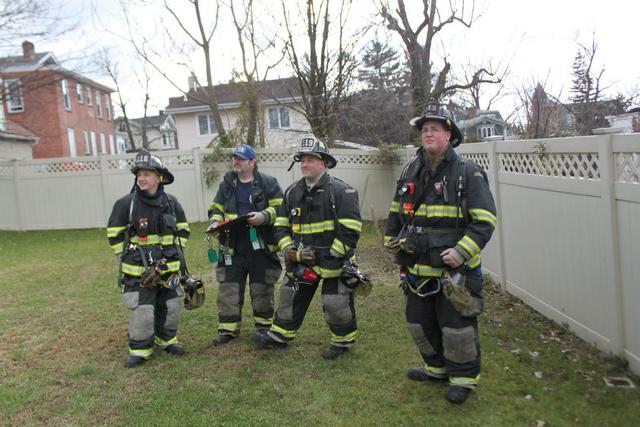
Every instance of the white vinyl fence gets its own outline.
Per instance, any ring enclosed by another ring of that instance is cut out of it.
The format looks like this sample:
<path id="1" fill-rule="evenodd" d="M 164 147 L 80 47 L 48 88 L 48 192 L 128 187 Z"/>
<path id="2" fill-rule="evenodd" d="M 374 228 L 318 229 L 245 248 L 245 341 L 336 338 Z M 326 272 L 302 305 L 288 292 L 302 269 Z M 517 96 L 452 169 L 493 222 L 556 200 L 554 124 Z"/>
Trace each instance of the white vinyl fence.
<path id="1" fill-rule="evenodd" d="M 487 171 L 498 209 L 498 228 L 483 254 L 483 266 L 509 291 L 546 316 L 562 324 L 566 324 L 582 338 L 603 350 L 625 358 L 634 372 L 640 373 L 640 310 L 634 308 L 640 306 L 640 219 L 640 135 L 605 135 L 601 136 L 525 141 L 504 141 L 462 145 L 456 151 L 477 163 Z M 114 201 L 128 192 L 134 181 L 130 171 L 134 155 L 124 157 L 112 156 L 0 162 L 0 229 L 21 230 L 104 227 Z M 416 149 L 398 151 L 395 162 L 386 161 L 376 153 L 348 150 L 333 150 L 339 165 L 330 173 L 352 184 L 359 192 L 363 219 L 385 219 L 401 166 Z M 202 156 L 206 151 L 195 149 L 191 151 L 158 152 L 176 178 L 176 182 L 166 190 L 179 197 L 190 221 L 203 221 L 217 186 L 208 189 L 202 178 Z M 300 177 L 298 166 L 287 172 L 294 151 L 261 149 L 258 154 L 259 169 L 276 177 L 284 188 Z M 230 167 L 227 162 L 215 165 L 221 176 Z"/>

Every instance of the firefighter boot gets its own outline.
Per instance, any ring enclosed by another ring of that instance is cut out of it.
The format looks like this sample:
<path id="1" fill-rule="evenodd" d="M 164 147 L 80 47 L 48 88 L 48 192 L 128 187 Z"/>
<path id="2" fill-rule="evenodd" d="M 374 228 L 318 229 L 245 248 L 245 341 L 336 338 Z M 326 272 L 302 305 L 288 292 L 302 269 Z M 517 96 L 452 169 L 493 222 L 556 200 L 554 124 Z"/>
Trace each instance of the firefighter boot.
<path id="1" fill-rule="evenodd" d="M 270 349 L 279 348 L 286 348 L 288 344 L 285 342 L 280 342 L 271 337 L 267 331 L 255 331 L 251 336 L 251 340 L 254 344 L 260 348 Z"/>
<path id="2" fill-rule="evenodd" d="M 348 347 L 340 347 L 332 345 L 331 345 L 321 353 L 321 357 L 326 360 L 331 360 L 335 359 L 348 351 Z"/>
<path id="3" fill-rule="evenodd" d="M 185 350 L 183 346 L 182 345 L 178 343 L 174 343 L 169 345 L 163 349 L 163 350 L 172 355 L 180 357 L 184 355 L 185 354 Z"/>
<path id="4" fill-rule="evenodd" d="M 212 340 L 212 345 L 215 346 L 221 346 L 226 344 L 237 338 L 234 336 L 226 334 L 222 334 Z"/>
<path id="5" fill-rule="evenodd" d="M 439 381 L 448 380 L 448 375 L 445 373 L 441 373 L 435 372 L 428 370 L 423 367 L 412 367 L 407 372 L 407 377 L 411 380 L 420 382 L 425 381 Z"/>
<path id="6" fill-rule="evenodd" d="M 138 366 L 142 364 L 147 360 L 143 357 L 134 355 L 129 355 L 127 359 L 124 364 L 125 369 L 126 368 L 132 368 Z"/>
<path id="7" fill-rule="evenodd" d="M 472 390 L 471 388 L 455 385 L 450 385 L 448 390 L 445 396 L 448 401 L 452 403 L 459 404 L 463 404 Z"/>

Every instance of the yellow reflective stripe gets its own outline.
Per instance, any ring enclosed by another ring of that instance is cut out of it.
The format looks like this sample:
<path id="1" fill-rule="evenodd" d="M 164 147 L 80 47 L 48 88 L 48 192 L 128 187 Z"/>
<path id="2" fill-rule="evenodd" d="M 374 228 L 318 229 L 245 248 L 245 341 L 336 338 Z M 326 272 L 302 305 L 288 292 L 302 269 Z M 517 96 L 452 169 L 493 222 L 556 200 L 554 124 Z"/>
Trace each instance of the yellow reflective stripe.
<path id="1" fill-rule="evenodd" d="M 178 236 L 171 242 L 174 244 L 180 246 L 180 244 L 183 248 L 186 247 L 189 239 L 182 237 Z M 163 245 L 165 244 L 163 241 Z"/>
<path id="2" fill-rule="evenodd" d="M 223 221 L 223 216 L 219 214 L 213 214 L 210 218 L 210 222 L 219 222 Z"/>
<path id="3" fill-rule="evenodd" d="M 143 358 L 147 359 L 151 356 L 153 352 L 153 348 L 145 349 L 133 349 L 129 348 L 129 354 L 135 356 L 143 357 Z"/>
<path id="4" fill-rule="evenodd" d="M 442 268 L 435 268 L 429 265 L 423 264 L 416 264 L 408 267 L 410 273 L 417 276 L 428 277 L 440 277 L 444 269 Z"/>
<path id="5" fill-rule="evenodd" d="M 417 216 L 425 216 L 429 218 L 438 218 L 442 217 L 453 218 L 464 218 L 462 212 L 458 212 L 459 210 L 457 206 L 441 205 L 421 205 L 418 210 L 415 214 Z"/>
<path id="6" fill-rule="evenodd" d="M 162 239 L 160 235 L 155 234 L 151 234 L 147 236 L 145 240 L 141 240 L 140 236 L 134 236 L 131 238 L 131 242 L 137 244 L 141 246 L 152 245 L 156 245 L 161 244 Z"/>
<path id="7" fill-rule="evenodd" d="M 116 255 L 122 253 L 122 252 L 124 249 L 124 242 L 120 242 L 118 243 L 110 246 Z"/>
<path id="8" fill-rule="evenodd" d="M 175 336 L 167 341 L 164 340 L 157 336 L 155 336 L 154 339 L 154 344 L 160 348 L 162 349 L 167 347 L 170 345 L 178 343 L 178 339 Z"/>
<path id="9" fill-rule="evenodd" d="M 338 239 L 336 237 L 333 242 L 331 248 L 333 250 L 344 256 L 346 256 L 349 249 L 346 245 Z"/>
<path id="10" fill-rule="evenodd" d="M 294 233 L 301 234 L 310 234 L 321 233 L 334 230 L 334 222 L 331 220 L 327 220 L 325 221 L 317 222 L 313 223 L 297 224 L 291 224 L 291 228 Z"/>
<path id="11" fill-rule="evenodd" d="M 437 367 L 429 366 L 429 365 L 425 363 L 425 370 L 429 372 L 432 372 L 436 374 L 440 374 L 442 375 L 447 374 L 447 370 L 446 367 Z"/>
<path id="12" fill-rule="evenodd" d="M 108 227 L 107 230 L 107 237 L 109 238 L 116 237 L 122 232 L 126 229 L 126 226 L 121 226 L 123 227 Z"/>
<path id="13" fill-rule="evenodd" d="M 261 325 L 270 326 L 272 323 L 272 319 L 270 318 L 266 318 L 255 316 L 254 317 L 254 322 L 257 324 Z"/>
<path id="14" fill-rule="evenodd" d="M 222 212 L 224 212 L 224 208 L 223 205 L 220 204 L 215 202 L 212 202 L 208 210 L 211 210 L 216 209 Z"/>
<path id="15" fill-rule="evenodd" d="M 293 245 L 293 241 L 290 236 L 286 235 L 285 236 L 281 238 L 278 242 L 278 246 L 280 250 L 284 250 L 286 247 L 291 246 Z"/>
<path id="16" fill-rule="evenodd" d="M 133 276 L 139 277 L 140 276 L 144 273 L 144 266 L 141 266 L 129 264 L 123 262 L 122 265 L 121 269 L 123 273 Z"/>
<path id="17" fill-rule="evenodd" d="M 269 199 L 268 204 L 271 207 L 276 207 L 282 204 L 283 199 L 281 198 L 276 198 L 272 199 Z"/>
<path id="18" fill-rule="evenodd" d="M 482 254 L 478 253 L 475 255 L 465 263 L 470 269 L 472 269 L 478 267 L 481 263 L 481 255 Z"/>
<path id="19" fill-rule="evenodd" d="M 388 246 L 388 243 L 394 238 L 391 236 L 385 235 L 384 238 L 384 245 L 387 246 Z"/>
<path id="20" fill-rule="evenodd" d="M 296 334 L 296 330 L 287 330 L 282 328 L 275 324 L 273 324 L 270 329 L 271 331 L 276 332 L 280 334 L 284 337 L 290 339 L 291 339 L 295 338 Z"/>
<path id="21" fill-rule="evenodd" d="M 472 208 L 474 209 L 469 209 L 469 214 L 473 220 L 482 221 L 490 223 L 494 228 L 497 223 L 497 219 L 494 214 L 486 210 L 477 208 Z"/>
<path id="22" fill-rule="evenodd" d="M 358 232 L 361 232 L 362 228 L 362 224 L 361 221 L 356 220 L 352 219 L 338 219 L 338 222 L 347 228 Z"/>
<path id="23" fill-rule="evenodd" d="M 218 327 L 218 331 L 227 331 L 235 333 L 240 331 L 240 322 L 230 322 L 226 323 L 219 323 Z"/>
<path id="24" fill-rule="evenodd" d="M 318 266 L 312 266 L 312 268 L 316 273 L 320 275 L 321 278 L 335 278 L 340 276 L 342 272 L 342 268 L 335 269 L 331 269 L 325 268 Z"/>
<path id="25" fill-rule="evenodd" d="M 180 267 L 180 262 L 179 260 L 177 261 L 168 262 L 167 265 L 168 269 L 166 270 L 169 272 L 174 272 L 179 271 Z"/>
<path id="26" fill-rule="evenodd" d="M 392 212 L 398 213 L 399 211 L 399 207 L 400 205 L 398 201 L 392 201 L 389 211 Z"/>
<path id="27" fill-rule="evenodd" d="M 174 236 L 172 235 L 163 235 L 161 238 L 161 244 L 166 246 L 167 245 L 172 245 L 174 242 Z"/>
<path id="28" fill-rule="evenodd" d="M 464 237 L 457 242 L 457 246 L 458 245 L 465 249 L 469 255 L 473 255 L 479 252 L 480 252 L 480 248 L 475 241 L 474 241 L 469 237 L 465 235 Z"/>
<path id="29" fill-rule="evenodd" d="M 288 217 L 276 217 L 274 224 L 274 226 L 279 227 L 288 227 L 290 226 L 289 219 Z"/>
<path id="30" fill-rule="evenodd" d="M 339 343 L 346 343 L 353 342 L 355 339 L 357 335 L 357 331 L 355 331 L 343 336 L 337 335 L 332 332 L 331 334 L 332 336 L 332 342 Z"/>
<path id="31" fill-rule="evenodd" d="M 474 386 L 478 384 L 480 378 L 480 374 L 476 375 L 478 376 L 472 377 L 450 377 L 449 379 L 449 383 L 455 385 L 463 385 L 461 386 L 469 385 Z"/>
<path id="32" fill-rule="evenodd" d="M 272 225 L 276 217 L 276 209 L 273 207 L 269 207 L 265 210 L 269 213 L 270 222 Z"/>
<path id="33" fill-rule="evenodd" d="M 234 219 L 238 217 L 238 214 L 232 213 L 225 213 L 224 216 L 225 214 L 225 219 Z"/>
<path id="34" fill-rule="evenodd" d="M 188 223 L 186 222 L 180 222 L 182 223 L 177 223 L 176 226 L 178 230 L 183 230 L 190 231 L 190 228 Z"/>

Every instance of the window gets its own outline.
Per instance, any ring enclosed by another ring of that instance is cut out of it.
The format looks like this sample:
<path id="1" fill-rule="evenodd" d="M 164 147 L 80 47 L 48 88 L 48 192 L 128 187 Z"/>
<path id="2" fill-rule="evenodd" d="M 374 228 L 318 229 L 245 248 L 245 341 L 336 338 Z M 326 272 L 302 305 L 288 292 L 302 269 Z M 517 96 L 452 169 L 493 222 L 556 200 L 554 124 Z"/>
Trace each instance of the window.
<path id="1" fill-rule="evenodd" d="M 116 153 L 115 149 L 114 138 L 113 134 L 109 134 L 109 144 L 110 154 L 112 154 L 112 155 Z"/>
<path id="2" fill-rule="evenodd" d="M 214 135 L 218 133 L 218 131 L 215 125 L 212 114 L 201 114 L 197 116 L 198 122 L 198 132 L 199 136 Z"/>
<path id="3" fill-rule="evenodd" d="M 105 102 L 106 116 L 108 120 L 111 120 L 112 119 L 111 112 L 111 100 L 109 95 L 105 95 Z"/>
<path id="4" fill-rule="evenodd" d="M 75 130 L 72 128 L 68 128 L 68 141 L 70 153 L 70 157 L 75 158 L 73 157 L 77 157 L 77 152 L 75 136 Z"/>
<path id="5" fill-rule="evenodd" d="M 91 107 L 93 105 L 92 96 L 92 92 L 90 87 L 87 87 L 86 89 L 86 93 L 87 105 Z"/>
<path id="6" fill-rule="evenodd" d="M 96 99 L 97 115 L 100 119 L 102 116 L 102 100 L 101 95 L 100 93 L 96 91 Z"/>
<path id="7" fill-rule="evenodd" d="M 63 98 L 64 106 L 67 111 L 71 111 L 71 104 L 68 86 L 68 83 L 66 79 L 62 79 L 61 81 Z"/>
<path id="8" fill-rule="evenodd" d="M 118 153 L 121 154 L 125 154 L 126 152 L 126 143 L 123 137 L 118 136 L 116 137 L 117 141 L 117 145 Z"/>
<path id="9" fill-rule="evenodd" d="M 89 134 L 87 130 L 83 130 L 83 139 L 84 143 L 85 155 L 91 155 L 91 149 L 89 137 Z"/>
<path id="10" fill-rule="evenodd" d="M 92 153 L 94 156 L 97 155 L 97 148 L 96 133 L 93 131 L 92 130 L 90 134 Z"/>
<path id="11" fill-rule="evenodd" d="M 80 83 L 76 83 L 76 94 L 78 103 L 82 104 L 83 102 L 83 89 L 81 84 Z"/>
<path id="12" fill-rule="evenodd" d="M 268 109 L 269 127 L 272 128 L 286 128 L 290 127 L 289 108 L 287 107 L 275 107 Z"/>
<path id="13" fill-rule="evenodd" d="M 173 133 L 171 132 L 163 132 L 162 135 L 162 145 L 166 147 L 171 147 L 174 145 L 173 138 Z"/>
<path id="14" fill-rule="evenodd" d="M 9 113 L 16 113 L 24 111 L 24 103 L 22 87 L 20 79 L 5 79 L 4 82 L 6 94 L 5 95 L 7 105 L 7 109 Z"/>
<path id="15" fill-rule="evenodd" d="M 496 128 L 492 125 L 488 126 L 482 126 L 477 129 L 477 133 L 479 138 L 481 139 L 492 136 L 496 135 L 495 129 Z"/>

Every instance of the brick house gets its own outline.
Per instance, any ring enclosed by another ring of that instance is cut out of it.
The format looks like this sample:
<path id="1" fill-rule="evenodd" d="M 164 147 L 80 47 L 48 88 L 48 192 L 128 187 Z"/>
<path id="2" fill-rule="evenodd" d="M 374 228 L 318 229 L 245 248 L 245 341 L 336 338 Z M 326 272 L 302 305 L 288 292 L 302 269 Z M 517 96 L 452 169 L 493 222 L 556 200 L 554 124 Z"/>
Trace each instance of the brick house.
<path id="1" fill-rule="evenodd" d="M 2 83 L 1 98 L 6 119 L 14 122 L 37 137 L 38 141 L 32 146 L 33 158 L 66 157 L 75 157 L 83 155 L 113 154 L 117 153 L 115 141 L 115 124 L 113 120 L 111 98 L 112 89 L 63 67 L 52 52 L 36 53 L 33 43 L 26 41 L 22 44 L 23 55 L 0 58 L 0 79 Z"/>
<path id="2" fill-rule="evenodd" d="M 297 144 L 301 136 L 311 132 L 311 127 L 306 119 L 296 106 L 301 99 L 298 83 L 295 77 L 263 81 L 260 89 L 261 115 L 261 129 L 264 133 L 265 146 L 271 148 L 282 148 Z M 170 98 L 165 112 L 172 115 L 175 121 L 178 139 L 181 149 L 190 149 L 196 147 L 206 147 L 218 134 L 210 109 L 204 101 L 206 97 L 205 89 L 196 85 L 193 78 L 190 78 L 188 95 Z M 241 114 L 241 107 L 244 88 L 242 84 L 231 83 L 213 86 L 226 132 L 235 128 Z"/>

